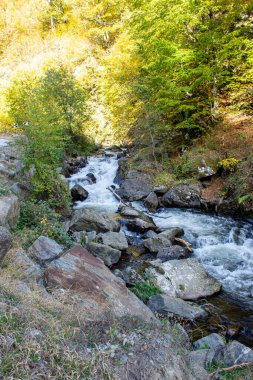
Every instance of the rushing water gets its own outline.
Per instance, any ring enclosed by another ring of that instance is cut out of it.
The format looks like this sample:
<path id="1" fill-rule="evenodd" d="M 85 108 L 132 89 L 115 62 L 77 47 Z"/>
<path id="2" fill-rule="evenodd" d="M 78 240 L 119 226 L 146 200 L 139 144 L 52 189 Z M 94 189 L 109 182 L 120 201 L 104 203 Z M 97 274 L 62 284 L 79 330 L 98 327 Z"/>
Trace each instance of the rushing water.
<path id="1" fill-rule="evenodd" d="M 234 298 L 253 308 L 253 238 L 252 225 L 232 218 L 216 216 L 206 214 L 192 210 L 174 209 L 161 209 L 153 214 L 153 218 L 158 227 L 165 229 L 174 226 L 178 226 L 183 228 L 185 232 L 185 238 L 192 243 L 194 250 L 194 256 L 201 262 L 208 272 L 222 284 L 224 290 L 230 294 L 231 298 Z M 95 207 L 111 213 L 116 212 L 118 206 L 118 202 L 113 195 L 107 188 L 113 184 L 118 166 L 116 156 L 112 157 L 99 156 L 90 158 L 87 166 L 71 177 L 70 182 L 71 188 L 76 183 L 82 184 L 89 193 L 88 199 L 83 202 L 78 202 L 76 208 L 87 207 Z M 93 173 L 96 178 L 96 184 L 91 184 L 87 177 L 87 173 Z M 141 202 L 135 202 L 134 206 L 145 211 Z"/>
<path id="2" fill-rule="evenodd" d="M 10 140 L 6 139 L 0 138 L 0 148 L 2 148 L 8 146 L 10 142 Z"/>

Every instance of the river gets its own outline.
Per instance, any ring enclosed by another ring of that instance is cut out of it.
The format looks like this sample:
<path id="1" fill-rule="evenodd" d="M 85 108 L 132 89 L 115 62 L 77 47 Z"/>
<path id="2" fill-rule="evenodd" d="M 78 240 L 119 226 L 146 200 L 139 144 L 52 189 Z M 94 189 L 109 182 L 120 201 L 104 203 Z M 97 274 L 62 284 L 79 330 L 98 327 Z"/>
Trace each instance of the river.
<path id="1" fill-rule="evenodd" d="M 194 249 L 193 256 L 206 268 L 207 272 L 217 279 L 221 283 L 223 290 L 220 296 L 213 297 L 213 305 L 232 323 L 243 323 L 242 341 L 253 346 L 253 318 L 252 314 L 253 306 L 253 238 L 252 225 L 242 220 L 207 214 L 194 210 L 184 209 L 164 208 L 151 215 L 157 226 L 163 229 L 177 226 L 183 228 L 185 232 L 184 238 L 192 244 Z M 89 158 L 88 165 L 69 179 L 70 187 L 79 182 L 90 193 L 86 201 L 77 203 L 75 208 L 92 207 L 111 214 L 116 213 L 119 203 L 108 189 L 114 182 L 118 166 L 117 157 L 110 156 L 96 156 Z M 96 183 L 90 183 L 87 179 L 87 173 L 93 173 L 96 178 Z M 135 207 L 145 211 L 142 202 L 134 202 Z"/>

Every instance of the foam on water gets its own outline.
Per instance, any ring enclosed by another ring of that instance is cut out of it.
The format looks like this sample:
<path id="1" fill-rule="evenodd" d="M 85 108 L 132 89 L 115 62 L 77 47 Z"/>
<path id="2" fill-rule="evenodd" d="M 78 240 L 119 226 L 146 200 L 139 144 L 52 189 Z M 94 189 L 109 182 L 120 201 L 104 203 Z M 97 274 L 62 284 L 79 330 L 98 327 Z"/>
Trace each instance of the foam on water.
<path id="1" fill-rule="evenodd" d="M 0 148 L 8 146 L 10 141 L 6 139 L 0 139 Z"/>
<path id="2" fill-rule="evenodd" d="M 178 226 L 183 228 L 185 232 L 185 238 L 192 243 L 194 250 L 194 255 L 203 265 L 209 273 L 219 280 L 225 290 L 238 299 L 245 300 L 248 304 L 253 306 L 253 238 L 252 225 L 238 221 L 228 217 L 220 217 L 206 214 L 192 210 L 176 209 L 161 209 L 152 215 L 155 223 L 162 229 Z M 82 184 L 89 193 L 88 199 L 83 202 L 78 202 L 77 208 L 86 207 L 97 207 L 103 211 L 114 212 L 118 209 L 118 203 L 114 196 L 107 188 L 112 185 L 117 171 L 118 165 L 116 157 L 91 157 L 86 167 L 71 177 L 70 184 L 71 188 L 76 183 Z M 87 180 L 87 174 L 92 172 L 98 181 L 94 184 L 90 184 Z M 135 202 L 134 206 L 144 211 L 143 203 Z"/>
<path id="3" fill-rule="evenodd" d="M 76 208 L 91 207 L 98 208 L 105 211 L 116 212 L 118 207 L 118 203 L 114 196 L 108 188 L 109 186 L 113 185 L 113 181 L 116 175 L 118 167 L 118 162 L 116 156 L 110 157 L 98 156 L 100 157 L 90 157 L 88 161 L 88 165 L 77 173 L 72 176 L 69 183 L 71 188 L 77 183 L 81 184 L 88 191 L 89 195 L 87 199 L 83 202 L 77 202 Z M 91 173 L 96 177 L 96 183 L 91 183 L 86 174 Z"/>

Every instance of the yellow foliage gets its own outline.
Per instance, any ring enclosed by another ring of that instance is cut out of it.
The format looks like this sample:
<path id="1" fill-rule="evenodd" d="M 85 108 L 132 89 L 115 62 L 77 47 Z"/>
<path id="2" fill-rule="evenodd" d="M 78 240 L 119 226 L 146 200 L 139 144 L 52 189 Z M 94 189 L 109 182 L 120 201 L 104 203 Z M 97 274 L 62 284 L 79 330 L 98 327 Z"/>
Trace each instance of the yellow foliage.
<path id="1" fill-rule="evenodd" d="M 218 167 L 222 169 L 227 172 L 231 172 L 230 173 L 235 171 L 237 167 L 240 160 L 239 160 L 235 158 L 231 157 L 232 158 L 227 158 L 222 160 L 218 163 Z"/>

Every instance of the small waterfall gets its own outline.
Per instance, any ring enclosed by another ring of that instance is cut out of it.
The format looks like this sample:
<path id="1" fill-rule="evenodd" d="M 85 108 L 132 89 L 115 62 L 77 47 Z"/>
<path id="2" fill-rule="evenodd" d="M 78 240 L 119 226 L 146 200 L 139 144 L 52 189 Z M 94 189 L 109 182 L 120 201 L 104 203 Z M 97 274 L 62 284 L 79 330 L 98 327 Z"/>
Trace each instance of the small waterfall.
<path id="1" fill-rule="evenodd" d="M 108 187 L 113 185 L 113 181 L 116 175 L 118 167 L 118 162 L 116 156 L 108 157 L 102 156 L 97 157 L 89 157 L 88 163 L 86 167 L 81 169 L 78 173 L 74 174 L 68 181 L 71 189 L 77 183 L 81 185 L 88 191 L 89 195 L 87 199 L 83 202 L 77 202 L 76 208 L 89 207 L 99 208 L 104 211 L 115 212 L 118 207 L 118 202 L 108 188 Z M 91 177 L 88 176 L 92 174 L 97 182 L 93 183 Z"/>
<path id="2" fill-rule="evenodd" d="M 177 226 L 182 227 L 185 232 L 185 238 L 193 245 L 195 258 L 200 261 L 209 273 L 219 280 L 225 290 L 240 300 L 245 300 L 248 304 L 253 306 L 253 238 L 252 225 L 235 220 L 229 217 L 221 217 L 205 214 L 195 210 L 177 209 L 161 209 L 153 214 L 153 218 L 158 227 L 164 229 Z M 118 207 L 118 202 L 113 195 L 108 189 L 113 183 L 118 167 L 117 158 L 100 156 L 90 158 L 87 166 L 71 177 L 69 181 L 72 188 L 75 183 L 80 183 L 89 192 L 89 196 L 86 201 L 77 203 L 76 208 L 89 207 L 95 207 L 103 211 L 114 213 Z M 133 202 L 135 207 L 145 212 L 145 208 L 141 202 Z M 92 173 L 96 178 L 96 183 L 91 183 L 90 178 L 86 174 Z"/>

